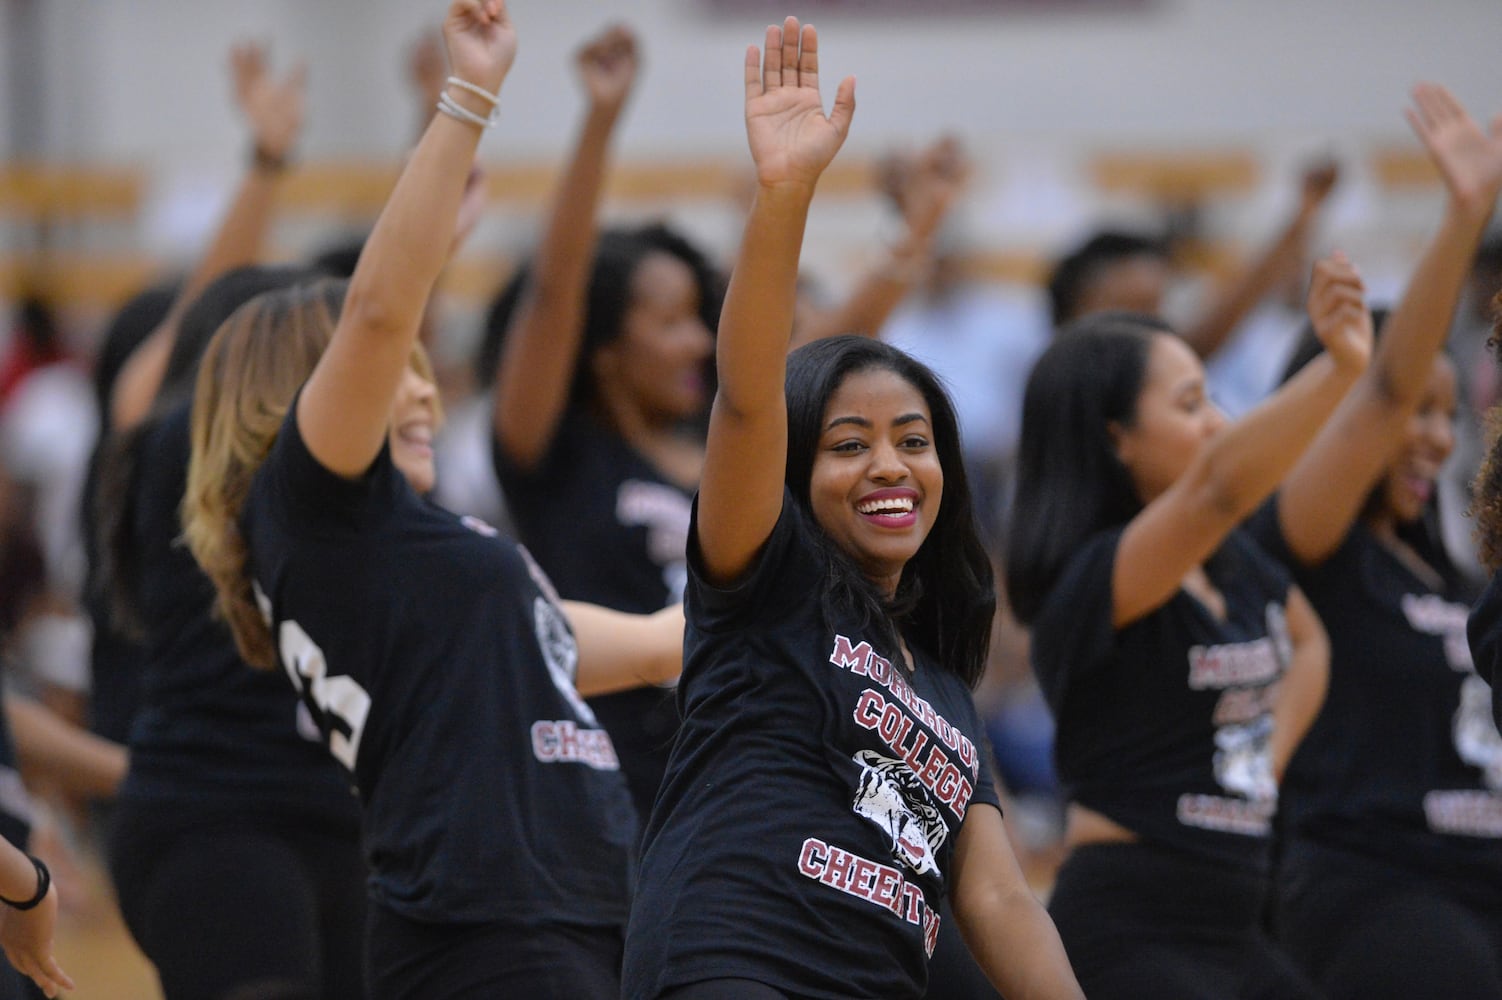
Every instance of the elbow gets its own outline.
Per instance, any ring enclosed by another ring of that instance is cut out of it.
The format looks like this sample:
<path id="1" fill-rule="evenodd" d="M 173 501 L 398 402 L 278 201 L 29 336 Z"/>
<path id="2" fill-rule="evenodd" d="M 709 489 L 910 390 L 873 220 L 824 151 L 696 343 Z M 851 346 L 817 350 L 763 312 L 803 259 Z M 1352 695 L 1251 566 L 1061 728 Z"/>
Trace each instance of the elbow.
<path id="1" fill-rule="evenodd" d="M 1212 449 L 1186 473 L 1196 506 L 1215 521 L 1235 524 L 1248 517 L 1265 497 L 1265 492 L 1251 489 L 1244 476 L 1234 467 L 1234 463 L 1219 455 Z"/>

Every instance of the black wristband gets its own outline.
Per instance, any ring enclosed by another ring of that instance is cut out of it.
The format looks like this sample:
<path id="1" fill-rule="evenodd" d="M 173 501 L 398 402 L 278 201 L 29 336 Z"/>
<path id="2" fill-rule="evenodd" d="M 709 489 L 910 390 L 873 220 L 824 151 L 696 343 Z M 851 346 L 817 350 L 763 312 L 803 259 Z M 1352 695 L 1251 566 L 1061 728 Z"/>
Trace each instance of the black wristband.
<path id="1" fill-rule="evenodd" d="M 49 891 L 51 879 L 47 866 L 37 857 L 27 854 L 27 858 L 31 861 L 35 868 L 38 880 L 37 888 L 33 897 L 24 901 L 13 901 L 0 895 L 0 902 L 16 910 L 23 911 L 32 909 L 41 903 Z"/>
<path id="2" fill-rule="evenodd" d="M 280 173 L 287 168 L 289 162 L 287 155 L 277 155 L 270 152 L 257 142 L 252 148 L 251 164 L 256 169 L 271 173 Z"/>

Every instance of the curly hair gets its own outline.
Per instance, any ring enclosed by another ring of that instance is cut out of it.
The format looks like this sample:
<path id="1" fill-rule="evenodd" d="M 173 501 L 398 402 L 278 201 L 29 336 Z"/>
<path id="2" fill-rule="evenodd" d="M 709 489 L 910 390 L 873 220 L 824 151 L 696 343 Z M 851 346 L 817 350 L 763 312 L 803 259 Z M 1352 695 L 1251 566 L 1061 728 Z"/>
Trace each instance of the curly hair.
<path id="1" fill-rule="evenodd" d="M 1486 418 L 1488 447 L 1472 485 L 1472 503 L 1469 512 L 1476 522 L 1475 536 L 1480 560 L 1488 570 L 1495 571 L 1502 567 L 1502 403 L 1494 404 Z M 1494 324 L 1488 345 L 1502 364 L 1502 291 L 1492 299 L 1491 308 Z"/>

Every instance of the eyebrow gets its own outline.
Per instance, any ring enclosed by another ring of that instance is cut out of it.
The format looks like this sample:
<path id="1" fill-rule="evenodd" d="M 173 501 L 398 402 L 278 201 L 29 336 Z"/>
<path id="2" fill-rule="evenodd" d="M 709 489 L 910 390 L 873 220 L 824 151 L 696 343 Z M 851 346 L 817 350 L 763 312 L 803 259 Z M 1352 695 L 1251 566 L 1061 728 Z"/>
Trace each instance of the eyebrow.
<path id="1" fill-rule="evenodd" d="M 852 415 L 835 417 L 825 426 L 824 431 L 826 432 L 842 425 L 850 424 L 869 429 L 872 425 L 870 421 L 863 417 Z M 927 418 L 920 413 L 914 412 L 897 417 L 892 422 L 892 426 L 896 427 L 915 422 L 928 423 Z"/>

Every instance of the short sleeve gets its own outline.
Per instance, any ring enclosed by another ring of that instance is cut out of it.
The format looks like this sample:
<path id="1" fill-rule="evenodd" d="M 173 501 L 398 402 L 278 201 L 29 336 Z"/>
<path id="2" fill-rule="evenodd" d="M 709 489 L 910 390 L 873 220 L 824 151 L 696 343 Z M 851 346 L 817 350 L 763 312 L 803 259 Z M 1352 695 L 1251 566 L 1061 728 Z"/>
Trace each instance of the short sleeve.
<path id="1" fill-rule="evenodd" d="M 266 461 L 258 475 L 265 499 L 276 513 L 291 523 L 306 522 L 308 526 L 323 529 L 369 525 L 391 509 L 395 494 L 405 486 L 405 480 L 390 459 L 389 443 L 385 443 L 369 469 L 362 475 L 352 479 L 341 476 L 325 467 L 311 453 L 301 435 L 296 418 L 298 400 L 295 396 Z"/>
<path id="2" fill-rule="evenodd" d="M 1068 562 L 1060 578 L 1045 599 L 1032 628 L 1032 661 L 1039 685 L 1055 715 L 1059 713 L 1070 686 L 1101 666 L 1111 649 L 1116 634 L 1112 624 L 1112 575 L 1122 532 L 1119 528 L 1093 536 Z"/>
<path id="3" fill-rule="evenodd" d="M 1350 531 L 1331 555 L 1316 566 L 1304 565 L 1288 548 L 1279 517 L 1278 497 L 1275 493 L 1242 527 L 1262 552 L 1289 570 L 1293 578 L 1311 598 L 1319 592 L 1327 580 L 1334 586 L 1344 586 L 1353 573 L 1360 574 L 1358 531 Z"/>
<path id="4" fill-rule="evenodd" d="M 782 506 L 777 523 L 752 564 L 741 579 L 728 586 L 717 586 L 706 581 L 702 555 L 698 543 L 698 495 L 693 498 L 687 549 L 689 581 L 685 594 L 685 612 L 695 627 L 710 632 L 742 627 L 758 620 L 786 618 L 789 610 L 810 601 L 818 601 L 825 581 L 825 567 L 818 556 L 819 545 L 785 487 Z"/>

